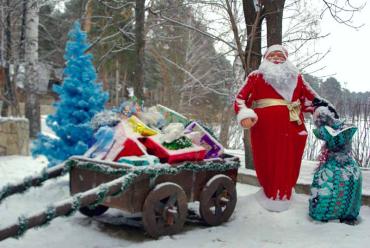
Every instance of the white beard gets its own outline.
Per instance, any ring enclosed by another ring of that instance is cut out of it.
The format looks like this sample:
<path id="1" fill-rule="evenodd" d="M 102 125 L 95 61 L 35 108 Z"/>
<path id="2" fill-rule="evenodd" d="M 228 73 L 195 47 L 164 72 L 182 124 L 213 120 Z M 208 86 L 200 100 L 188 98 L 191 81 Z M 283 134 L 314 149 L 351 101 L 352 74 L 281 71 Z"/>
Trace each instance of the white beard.
<path id="1" fill-rule="evenodd" d="M 293 93 L 297 85 L 297 81 L 299 70 L 288 60 L 283 63 L 279 64 L 275 64 L 265 59 L 260 65 L 259 70 L 262 74 L 265 81 L 273 87 L 277 92 L 279 94 L 286 100 L 291 101 L 292 99 Z"/>

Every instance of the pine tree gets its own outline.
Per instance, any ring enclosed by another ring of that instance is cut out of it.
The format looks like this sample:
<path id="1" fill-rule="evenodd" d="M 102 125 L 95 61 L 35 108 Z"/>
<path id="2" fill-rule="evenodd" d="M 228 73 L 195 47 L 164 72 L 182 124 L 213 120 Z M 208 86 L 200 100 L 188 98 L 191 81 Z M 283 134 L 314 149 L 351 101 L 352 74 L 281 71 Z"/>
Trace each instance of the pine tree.
<path id="1" fill-rule="evenodd" d="M 94 142 L 93 131 L 90 125 L 90 121 L 95 114 L 103 110 L 105 104 L 108 99 L 108 94 L 102 91 L 102 87 L 100 83 L 96 83 L 97 76 L 92 61 L 92 55 L 83 53 L 89 46 L 86 33 L 82 31 L 79 22 L 75 22 L 73 27 L 68 36 L 69 40 L 67 43 L 64 58 L 66 62 L 66 66 L 64 72 L 64 80 L 62 86 L 55 86 L 54 90 L 59 96 L 60 100 L 54 104 L 56 110 L 53 115 L 49 115 L 46 121 L 47 125 L 53 130 L 57 137 L 55 138 L 40 134 L 34 144 L 32 151 L 32 155 L 45 155 L 49 161 L 49 168 L 63 161 L 73 155 L 82 155 Z"/>

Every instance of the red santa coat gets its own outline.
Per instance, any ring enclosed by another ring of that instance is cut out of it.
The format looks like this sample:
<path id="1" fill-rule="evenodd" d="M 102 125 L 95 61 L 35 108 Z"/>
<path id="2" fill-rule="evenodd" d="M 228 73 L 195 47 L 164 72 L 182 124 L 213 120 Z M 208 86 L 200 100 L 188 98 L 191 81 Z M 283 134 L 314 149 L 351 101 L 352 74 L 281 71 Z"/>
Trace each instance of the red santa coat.
<path id="1" fill-rule="evenodd" d="M 238 122 L 248 117 L 258 116 L 258 121 L 251 129 L 251 142 L 255 168 L 258 179 L 264 190 L 266 196 L 271 199 L 290 199 L 292 189 L 295 185 L 298 179 L 301 162 L 307 137 L 307 133 L 304 123 L 303 111 L 311 111 L 312 107 L 312 100 L 316 97 L 316 93 L 304 82 L 301 75 L 298 75 L 296 88 L 294 90 L 291 101 L 299 100 L 301 111 L 299 115 L 300 124 L 296 121 L 291 121 L 287 105 L 274 106 L 251 109 L 253 102 L 262 99 L 284 99 L 273 87 L 264 80 L 263 75 L 257 71 L 251 73 L 248 77 L 246 83 L 239 92 L 234 103 L 234 108 L 238 116 Z"/>

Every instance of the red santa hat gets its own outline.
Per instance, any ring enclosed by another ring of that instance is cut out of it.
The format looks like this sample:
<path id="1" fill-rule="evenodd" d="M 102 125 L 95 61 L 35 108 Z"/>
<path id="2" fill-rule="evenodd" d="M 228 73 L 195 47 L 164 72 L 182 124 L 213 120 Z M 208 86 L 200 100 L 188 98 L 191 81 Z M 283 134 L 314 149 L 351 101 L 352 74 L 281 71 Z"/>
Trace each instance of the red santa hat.
<path id="1" fill-rule="evenodd" d="M 266 53 L 265 51 L 264 58 L 265 58 L 272 52 L 277 51 L 281 51 L 284 55 L 287 60 L 288 56 L 288 52 L 287 49 L 282 46 L 283 45 L 277 44 L 275 44 L 267 48 Z"/>

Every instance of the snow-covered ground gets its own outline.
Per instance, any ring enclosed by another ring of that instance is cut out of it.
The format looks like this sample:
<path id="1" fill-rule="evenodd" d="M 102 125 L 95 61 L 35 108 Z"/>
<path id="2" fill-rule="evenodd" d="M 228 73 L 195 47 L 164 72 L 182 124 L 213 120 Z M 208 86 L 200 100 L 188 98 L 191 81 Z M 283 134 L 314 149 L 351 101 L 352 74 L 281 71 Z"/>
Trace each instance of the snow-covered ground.
<path id="1" fill-rule="evenodd" d="M 57 248 L 107 248 L 130 247 L 235 247 L 256 247 L 260 248 L 271 247 L 297 248 L 302 247 L 328 248 L 333 247 L 367 247 L 370 242 L 370 207 L 362 207 L 360 222 L 357 226 L 351 226 L 335 222 L 327 223 L 320 223 L 312 221 L 308 216 L 308 195 L 296 195 L 293 205 L 288 211 L 281 213 L 274 213 L 266 211 L 256 202 L 254 194 L 260 188 L 241 184 L 237 184 L 238 198 L 236 209 L 229 222 L 217 227 L 206 227 L 196 224 L 186 224 L 184 231 L 179 234 L 172 236 L 163 237 L 158 240 L 153 240 L 145 236 L 143 230 L 136 228 L 101 223 L 78 214 L 68 218 L 58 218 L 51 222 L 48 226 L 28 231 L 20 240 L 10 239 L 0 242 L 0 248 L 15 248 L 19 247 L 38 248 L 50 247 Z M 42 210 L 50 203 L 61 200 L 69 196 L 68 177 L 51 180 L 40 188 L 34 188 L 24 194 L 11 196 L 0 204 L 0 229 L 17 220 L 20 214 L 30 214 Z M 0 157 L 0 187 L 9 182 L 16 182 L 27 176 L 40 171 L 46 165 L 41 159 L 35 160 L 29 157 L 11 156 L 9 157 Z M 117 215 L 119 212 L 108 210 L 107 216 Z"/>

